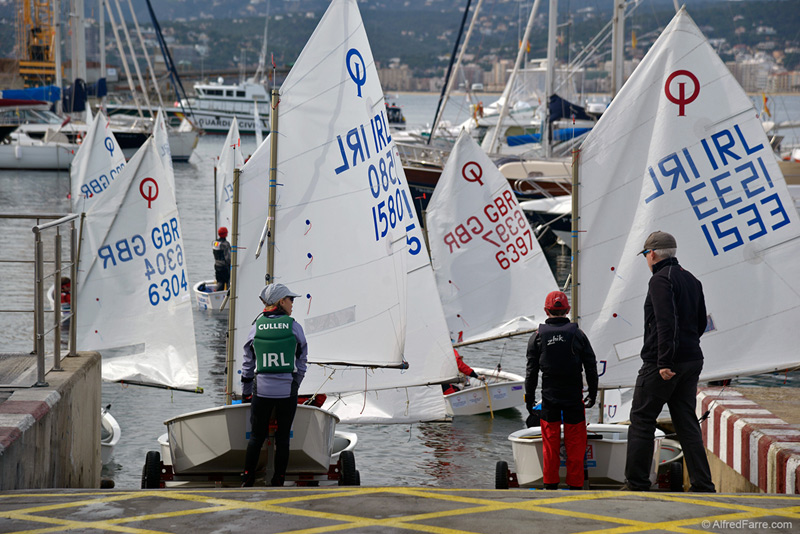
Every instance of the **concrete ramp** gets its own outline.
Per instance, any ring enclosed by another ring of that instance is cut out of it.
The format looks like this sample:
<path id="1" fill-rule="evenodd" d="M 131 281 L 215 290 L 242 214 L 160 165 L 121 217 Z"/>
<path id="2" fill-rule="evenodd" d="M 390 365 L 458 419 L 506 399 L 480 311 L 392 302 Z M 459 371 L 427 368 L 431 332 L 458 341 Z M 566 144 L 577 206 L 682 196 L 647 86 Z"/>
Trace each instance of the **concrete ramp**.
<path id="1" fill-rule="evenodd" d="M 17 388 L 32 387 L 37 381 L 37 356 L 27 353 L 0 353 L 0 387 L 10 387 Z M 49 370 L 52 365 L 52 357 L 46 359 L 46 369 Z"/>

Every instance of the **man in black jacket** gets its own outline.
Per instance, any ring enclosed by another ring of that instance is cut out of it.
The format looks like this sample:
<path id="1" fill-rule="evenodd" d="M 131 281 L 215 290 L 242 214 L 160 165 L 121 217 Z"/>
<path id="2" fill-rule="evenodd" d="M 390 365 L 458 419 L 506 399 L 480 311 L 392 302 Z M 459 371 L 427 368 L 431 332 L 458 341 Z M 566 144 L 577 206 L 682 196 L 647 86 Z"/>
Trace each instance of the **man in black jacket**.
<path id="1" fill-rule="evenodd" d="M 655 231 L 648 237 L 641 252 L 653 274 L 650 280 L 644 307 L 645 317 L 644 341 L 641 356 L 643 363 L 636 381 L 630 418 L 625 475 L 625 490 L 646 491 L 650 486 L 649 472 L 653 460 L 656 419 L 666 402 L 682 448 L 691 483 L 690 491 L 715 492 L 699 424 L 695 411 L 698 379 L 703 366 L 703 356 L 700 346 L 700 337 L 708 325 L 702 285 L 692 274 L 681 267 L 675 257 L 677 246 L 675 238 L 666 232 Z"/>

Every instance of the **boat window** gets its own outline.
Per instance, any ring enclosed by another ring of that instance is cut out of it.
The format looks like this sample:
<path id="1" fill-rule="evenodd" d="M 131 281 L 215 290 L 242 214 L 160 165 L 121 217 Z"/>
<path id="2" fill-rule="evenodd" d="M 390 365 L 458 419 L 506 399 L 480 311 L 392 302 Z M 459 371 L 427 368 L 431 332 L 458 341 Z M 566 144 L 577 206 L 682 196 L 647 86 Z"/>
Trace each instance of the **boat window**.
<path id="1" fill-rule="evenodd" d="M 213 96 L 222 96 L 223 92 L 222 90 L 218 89 L 209 89 L 208 91 L 207 89 L 207 94 Z"/>
<path id="2" fill-rule="evenodd" d="M 236 96 L 239 97 L 245 97 L 245 91 L 236 91 Z"/>

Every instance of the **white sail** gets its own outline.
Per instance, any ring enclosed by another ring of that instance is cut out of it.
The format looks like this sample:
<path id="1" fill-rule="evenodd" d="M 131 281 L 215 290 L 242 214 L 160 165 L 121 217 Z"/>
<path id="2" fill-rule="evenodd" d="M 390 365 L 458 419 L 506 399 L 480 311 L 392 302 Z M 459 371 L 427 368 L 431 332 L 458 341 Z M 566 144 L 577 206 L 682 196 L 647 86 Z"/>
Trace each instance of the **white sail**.
<path id="1" fill-rule="evenodd" d="M 169 143 L 169 136 L 165 120 L 166 114 L 162 108 L 159 107 L 156 119 L 153 126 L 153 136 L 160 160 L 164 168 L 165 176 L 169 182 L 174 196 L 175 193 L 175 181 L 171 150 Z"/>
<path id="2" fill-rule="evenodd" d="M 303 325 L 309 344 L 310 363 L 343 363 L 367 366 L 400 366 L 405 351 L 407 258 L 424 251 L 424 243 L 409 231 L 419 226 L 411 205 L 412 200 L 390 136 L 379 80 L 355 0 L 333 1 L 283 84 L 277 111 L 279 128 L 276 230 L 274 236 L 274 280 L 305 296 L 295 301 L 293 317 Z M 241 171 L 240 198 L 236 312 L 235 353 L 237 371 L 241 366 L 241 353 L 253 320 L 263 308 L 257 296 L 265 282 L 266 256 L 254 257 L 268 211 L 270 143 L 264 141 Z"/>
<path id="3" fill-rule="evenodd" d="M 102 378 L 111 381 L 126 380 L 184 388 L 197 387 L 198 373 L 193 320 L 181 227 L 171 185 L 166 177 L 154 140 L 150 138 L 137 152 L 122 172 L 87 210 L 80 253 L 80 274 L 78 288 L 77 340 L 79 350 L 97 350 L 103 355 Z M 105 146 L 95 149 L 104 158 Z"/>
<path id="4" fill-rule="evenodd" d="M 448 418 L 441 385 L 362 391 L 328 397 L 323 408 L 337 415 L 342 423 L 353 424 L 408 424 L 418 422 L 440 421 Z"/>
<path id="5" fill-rule="evenodd" d="M 458 342 L 467 342 L 534 329 L 547 318 L 543 310 L 546 295 L 558 287 L 546 258 L 508 182 L 491 160 L 466 131 L 462 130 L 448 159 L 429 203 L 426 218 L 433 265 L 439 292 L 452 339 Z"/>
<path id="6" fill-rule="evenodd" d="M 706 359 L 701 379 L 707 380 L 783 369 L 800 363 L 795 329 L 800 322 L 800 279 L 795 261 L 800 254 L 800 223 L 784 180 L 752 103 L 684 9 L 680 11 L 666 28 L 585 141 L 580 155 L 579 318 L 598 356 L 601 387 L 633 386 L 641 361 L 644 302 L 650 273 L 643 258 L 637 255 L 650 232 L 662 229 L 677 238 L 679 262 L 703 282 L 710 327 L 700 341 Z"/>
<path id="7" fill-rule="evenodd" d="M 236 168 L 241 169 L 244 163 L 241 147 L 241 141 L 237 118 L 234 117 L 221 150 L 217 164 L 217 176 L 216 205 L 218 226 L 225 226 L 230 230 L 232 226 L 233 180 L 233 172 Z"/>
<path id="8" fill-rule="evenodd" d="M 71 186 L 70 191 L 72 211 L 77 213 L 89 210 L 95 203 L 100 202 L 109 195 L 106 192 L 109 187 L 120 175 L 125 165 L 125 157 L 111 129 L 109 121 L 99 110 L 93 120 L 79 149 L 74 158 L 70 171 Z"/>
<path id="9" fill-rule="evenodd" d="M 260 146 L 263 141 L 263 137 L 262 122 L 261 120 L 257 101 L 254 101 L 254 120 L 255 128 L 256 146 Z"/>

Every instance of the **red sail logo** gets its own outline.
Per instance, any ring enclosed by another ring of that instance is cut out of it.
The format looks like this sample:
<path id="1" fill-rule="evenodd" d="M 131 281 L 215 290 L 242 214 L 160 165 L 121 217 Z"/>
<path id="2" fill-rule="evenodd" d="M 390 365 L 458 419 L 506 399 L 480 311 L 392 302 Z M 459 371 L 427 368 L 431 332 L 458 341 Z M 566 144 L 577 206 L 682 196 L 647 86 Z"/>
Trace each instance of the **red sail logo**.
<path id="1" fill-rule="evenodd" d="M 152 178 L 148 177 L 143 179 L 140 185 L 139 189 L 142 196 L 148 203 L 148 209 L 150 209 L 152 203 L 158 196 L 159 189 L 157 182 Z M 146 184 L 148 186 L 146 190 L 145 188 Z"/>
<path id="2" fill-rule="evenodd" d="M 700 90 L 700 85 L 698 79 L 692 72 L 685 70 L 678 70 L 669 75 L 666 81 L 664 91 L 669 101 L 679 106 L 679 111 L 678 116 L 685 116 L 685 106 L 695 100 L 699 94 Z M 688 77 L 694 86 L 691 96 L 686 97 L 686 81 L 678 81 L 678 93 L 677 98 L 670 90 L 671 81 L 680 76 Z"/>

